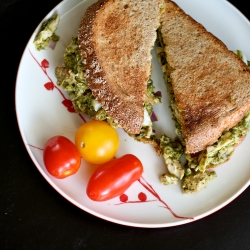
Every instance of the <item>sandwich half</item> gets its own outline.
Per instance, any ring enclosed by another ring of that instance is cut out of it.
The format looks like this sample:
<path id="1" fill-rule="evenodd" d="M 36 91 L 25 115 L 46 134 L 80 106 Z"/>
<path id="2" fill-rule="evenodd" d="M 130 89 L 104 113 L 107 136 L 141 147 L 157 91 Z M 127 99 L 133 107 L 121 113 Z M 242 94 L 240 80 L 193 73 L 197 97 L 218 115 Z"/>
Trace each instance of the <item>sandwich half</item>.
<path id="1" fill-rule="evenodd" d="M 176 4 L 169 0 L 165 0 L 165 11 L 161 16 L 160 27 L 158 31 L 158 46 L 157 50 L 158 58 L 162 67 L 167 88 L 171 101 L 171 108 L 176 125 L 176 132 L 182 137 L 188 165 L 190 172 L 199 172 L 204 173 L 206 169 L 213 168 L 223 163 L 229 159 L 235 148 L 242 140 L 246 135 L 250 128 L 250 71 L 247 64 L 242 61 L 234 52 L 228 50 L 225 44 L 208 31 L 199 23 L 195 21 L 192 17 L 188 15 Z"/>
<path id="2" fill-rule="evenodd" d="M 151 118 L 153 111 L 152 106 L 160 102 L 161 98 L 160 94 L 154 90 L 154 86 L 150 77 L 152 68 L 151 61 L 152 58 L 151 51 L 157 36 L 157 29 L 160 24 L 160 16 L 162 9 L 162 0 L 138 0 L 134 1 L 124 0 L 100 0 L 88 8 L 79 26 L 78 37 L 72 39 L 72 43 L 67 47 L 64 56 L 64 63 L 61 67 L 57 67 L 55 72 L 57 79 L 57 84 L 68 91 L 76 111 L 85 113 L 93 119 L 102 120 L 106 120 L 111 126 L 123 128 L 126 132 L 137 140 L 152 144 L 158 153 L 158 145 L 155 141 Z"/>

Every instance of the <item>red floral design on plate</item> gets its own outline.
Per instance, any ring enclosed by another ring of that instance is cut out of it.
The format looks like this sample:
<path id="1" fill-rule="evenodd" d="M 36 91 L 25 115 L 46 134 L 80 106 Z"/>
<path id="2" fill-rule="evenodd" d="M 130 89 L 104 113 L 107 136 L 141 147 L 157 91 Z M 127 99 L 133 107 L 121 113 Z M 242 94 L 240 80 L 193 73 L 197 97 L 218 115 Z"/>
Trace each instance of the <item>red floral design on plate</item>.
<path id="1" fill-rule="evenodd" d="M 53 90 L 54 89 L 54 85 L 53 82 L 46 82 L 48 83 L 44 84 L 44 87 L 48 90 Z"/>
<path id="2" fill-rule="evenodd" d="M 62 104 L 65 106 L 70 113 L 76 113 L 76 112 L 73 105 L 71 100 L 67 99 L 64 94 L 58 86 L 54 84 L 51 78 L 48 74 L 46 69 L 49 68 L 50 65 L 48 60 L 47 59 L 43 59 L 40 64 L 38 61 L 31 52 L 29 49 L 30 54 L 42 70 L 49 80 L 49 82 L 45 83 L 44 86 L 48 91 L 51 91 L 55 89 L 60 93 L 63 98 Z M 82 115 L 80 113 L 79 115 L 84 122 L 86 122 L 86 121 Z"/>
<path id="3" fill-rule="evenodd" d="M 141 177 L 138 181 L 143 187 L 155 197 L 156 197 L 156 200 L 147 200 L 147 196 L 144 192 L 140 192 L 138 195 L 138 200 L 134 201 L 132 201 L 128 200 L 128 196 L 126 194 L 122 194 L 119 198 L 122 203 L 116 204 L 117 205 L 127 204 L 132 203 L 136 203 L 153 202 L 158 201 L 162 203 L 164 205 L 163 208 L 165 208 L 169 210 L 173 216 L 177 218 L 184 219 L 194 220 L 194 218 L 190 217 L 180 216 L 175 213 L 167 204 L 165 201 L 164 202 L 154 189 L 144 178 L 145 177 Z"/>

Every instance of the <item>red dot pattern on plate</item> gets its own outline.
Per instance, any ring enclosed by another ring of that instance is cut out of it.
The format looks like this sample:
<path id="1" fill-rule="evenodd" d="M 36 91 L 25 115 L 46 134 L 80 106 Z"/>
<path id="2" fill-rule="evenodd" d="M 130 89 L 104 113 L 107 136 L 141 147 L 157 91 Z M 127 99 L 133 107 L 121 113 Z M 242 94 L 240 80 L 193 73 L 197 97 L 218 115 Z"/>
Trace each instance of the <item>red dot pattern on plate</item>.
<path id="1" fill-rule="evenodd" d="M 119 197 L 121 202 L 126 202 L 128 200 L 128 196 L 125 194 L 121 194 L 123 195 L 119 195 L 121 196 Z"/>
<path id="2" fill-rule="evenodd" d="M 145 193 L 141 192 L 138 194 L 138 199 L 143 202 L 145 202 L 147 199 L 147 197 Z"/>

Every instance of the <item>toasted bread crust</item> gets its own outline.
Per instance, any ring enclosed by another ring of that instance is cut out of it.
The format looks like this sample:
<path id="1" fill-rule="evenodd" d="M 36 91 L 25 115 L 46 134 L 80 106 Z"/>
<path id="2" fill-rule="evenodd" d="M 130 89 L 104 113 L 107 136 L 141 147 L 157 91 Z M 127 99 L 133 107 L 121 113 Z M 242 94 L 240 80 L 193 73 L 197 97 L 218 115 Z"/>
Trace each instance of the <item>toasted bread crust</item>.
<path id="1" fill-rule="evenodd" d="M 161 18 L 161 31 L 163 38 L 174 93 L 180 116 L 183 135 L 186 145 L 186 153 L 194 153 L 203 150 L 214 143 L 221 136 L 222 132 L 236 125 L 250 109 L 250 72 L 247 66 L 217 38 L 206 30 L 202 25 L 198 23 L 175 4 L 171 1 L 165 0 L 166 6 L 165 14 Z"/>
<path id="2" fill-rule="evenodd" d="M 80 24 L 78 34 L 79 45 L 81 52 L 82 60 L 86 67 L 86 80 L 94 96 L 101 105 L 106 111 L 109 116 L 113 118 L 115 122 L 122 126 L 126 132 L 133 134 L 139 134 L 144 118 L 144 103 L 146 96 L 146 89 L 151 70 L 151 50 L 154 44 L 156 37 L 156 31 L 159 26 L 160 16 L 160 6 L 161 0 L 139 0 L 135 1 L 123 0 L 102 0 L 94 4 L 86 11 L 85 15 Z"/>

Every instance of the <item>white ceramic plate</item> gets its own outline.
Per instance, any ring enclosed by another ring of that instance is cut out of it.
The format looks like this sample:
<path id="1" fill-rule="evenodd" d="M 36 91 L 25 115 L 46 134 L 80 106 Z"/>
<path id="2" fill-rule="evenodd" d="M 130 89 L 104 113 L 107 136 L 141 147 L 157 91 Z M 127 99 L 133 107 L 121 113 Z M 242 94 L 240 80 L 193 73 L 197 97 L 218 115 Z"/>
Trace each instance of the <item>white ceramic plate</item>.
<path id="1" fill-rule="evenodd" d="M 93 166 L 83 161 L 80 169 L 77 174 L 62 180 L 55 179 L 49 175 L 45 168 L 42 157 L 43 153 L 42 149 L 46 141 L 51 137 L 57 135 L 64 135 L 73 141 L 74 135 L 77 129 L 83 122 L 82 118 L 75 113 L 70 113 L 62 102 L 68 95 L 56 88 L 50 91 L 46 89 L 44 85 L 49 82 L 56 84 L 54 73 L 55 67 L 61 64 L 65 48 L 70 42 L 72 36 L 76 36 L 79 23 L 87 7 L 95 1 L 89 0 L 65 0 L 53 9 L 44 19 L 51 17 L 55 13 L 59 13 L 62 18 L 56 33 L 61 37 L 54 50 L 48 49 L 37 53 L 32 43 L 41 24 L 36 28 L 25 49 L 21 60 L 16 83 L 16 109 L 19 127 L 25 145 L 29 154 L 37 168 L 44 177 L 61 195 L 81 209 L 103 219 L 120 224 L 138 227 L 152 228 L 176 226 L 194 221 L 204 217 L 218 210 L 230 202 L 249 186 L 250 168 L 250 156 L 249 152 L 250 144 L 250 134 L 236 150 L 231 160 L 216 169 L 218 177 L 209 184 L 207 188 L 194 195 L 182 195 L 180 185 L 163 186 L 159 181 L 159 175 L 165 172 L 165 166 L 162 158 L 157 157 L 152 147 L 135 141 L 127 136 L 122 130 L 118 129 L 121 145 L 116 157 L 119 157 L 127 153 L 135 154 L 142 162 L 144 166 L 143 178 L 132 185 L 126 192 L 129 200 L 125 203 L 120 201 L 119 197 L 113 199 L 106 202 L 92 202 L 85 194 L 86 184 L 93 170 Z M 238 10 L 225 0 L 175 0 L 179 5 L 189 14 L 224 42 L 230 50 L 241 49 L 249 60 L 250 58 L 250 23 Z M 161 90 L 163 94 L 163 102 L 154 109 L 160 120 L 154 124 L 157 135 L 165 133 L 174 138 L 174 126 L 168 106 L 169 102 L 164 85 L 162 74 L 153 51 L 153 80 L 157 90 Z M 147 198 L 146 202 L 140 202 L 140 193 L 144 193 Z M 44 69 L 41 65 L 44 59 L 49 62 L 49 67 Z"/>

